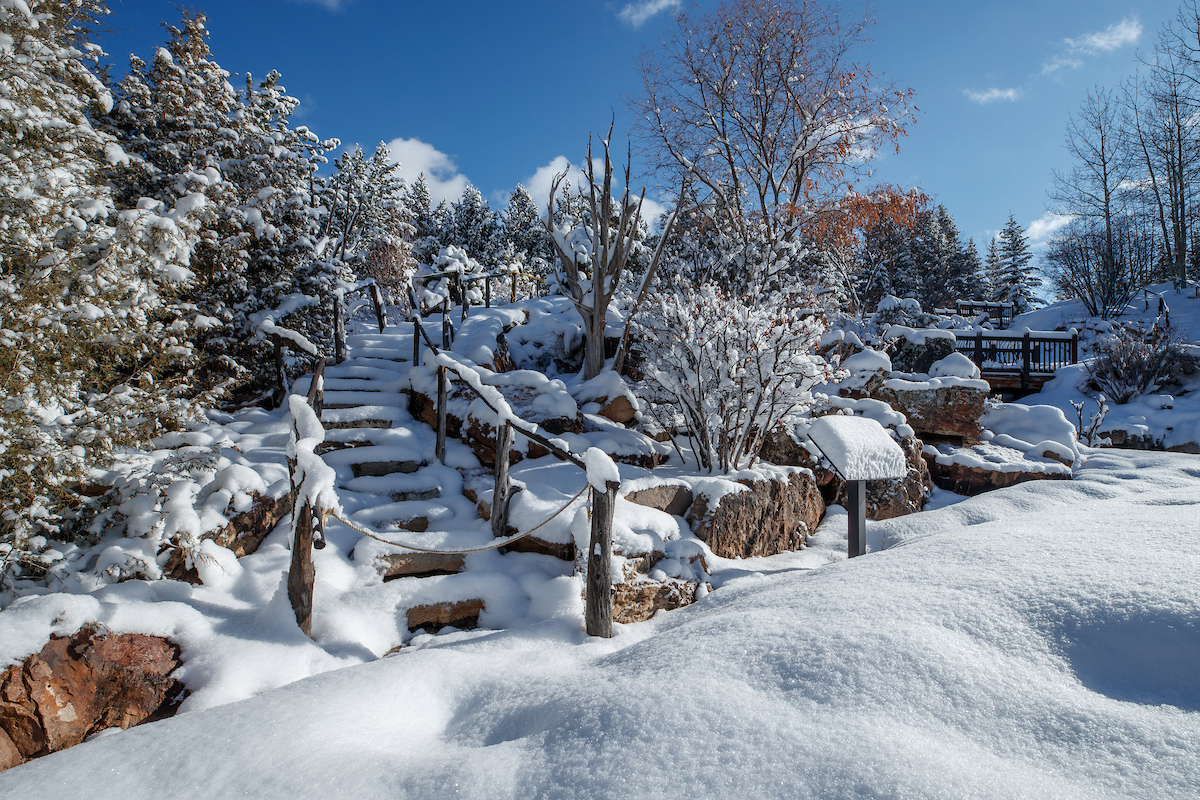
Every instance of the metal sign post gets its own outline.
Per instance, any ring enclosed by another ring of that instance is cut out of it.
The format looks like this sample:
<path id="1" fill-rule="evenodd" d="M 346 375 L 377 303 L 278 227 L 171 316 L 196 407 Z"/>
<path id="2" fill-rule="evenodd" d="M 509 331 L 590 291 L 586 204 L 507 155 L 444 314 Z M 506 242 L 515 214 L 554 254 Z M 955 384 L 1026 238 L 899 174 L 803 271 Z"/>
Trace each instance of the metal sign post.
<path id="1" fill-rule="evenodd" d="M 814 419 L 807 432 L 810 440 L 842 479 L 847 482 L 848 527 L 847 554 L 850 558 L 866 554 L 866 481 L 902 478 L 907 475 L 907 462 L 900 447 L 877 421 L 863 417 L 832 415 Z"/>

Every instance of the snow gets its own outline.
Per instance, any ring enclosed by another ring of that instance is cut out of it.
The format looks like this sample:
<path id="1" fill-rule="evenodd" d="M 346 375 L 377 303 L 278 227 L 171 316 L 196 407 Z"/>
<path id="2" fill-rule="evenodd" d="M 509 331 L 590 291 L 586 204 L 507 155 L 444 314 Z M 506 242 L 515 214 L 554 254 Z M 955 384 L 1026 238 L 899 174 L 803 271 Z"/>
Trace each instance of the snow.
<path id="1" fill-rule="evenodd" d="M 932 378 L 945 377 L 956 377 L 966 379 L 979 379 L 981 375 L 979 368 L 966 356 L 961 353 L 955 352 L 931 365 L 928 373 Z"/>
<path id="2" fill-rule="evenodd" d="M 832 415 L 814 419 L 806 432 L 845 480 L 873 480 L 904 477 L 908 474 L 905 454 L 879 423 L 865 417 Z"/>
<path id="3" fill-rule="evenodd" d="M 904 338 L 915 345 L 924 345 L 934 339 L 947 339 L 954 341 L 956 337 L 954 333 L 948 330 L 932 329 L 916 329 L 901 325 L 892 324 L 885 328 L 882 335 L 883 340 L 887 341 L 898 338 Z"/>
<path id="4" fill-rule="evenodd" d="M 892 365 L 889 357 L 883 352 L 867 349 L 846 358 L 841 364 L 841 368 L 853 374 L 858 374 L 867 372 L 884 371 L 888 373 L 892 372 Z"/>
<path id="5" fill-rule="evenodd" d="M 617 626 L 614 640 L 589 639 L 582 633 L 578 581 L 563 576 L 539 578 L 538 622 L 526 627 L 419 637 L 400 655 L 341 670 L 321 647 L 288 632 L 286 599 L 269 591 L 255 613 L 279 627 L 273 642 L 240 639 L 243 701 L 102 737 L 0 775 L 0 792 L 7 796 L 124 798 L 241 796 L 468 797 L 712 797 L 813 798 L 836 797 L 1193 797 L 1200 766 L 1200 699 L 1193 676 L 1200 649 L 1200 537 L 1187 498 L 1200 495 L 1200 481 L 1191 456 L 1106 451 L 1093 456 L 1074 481 L 1027 484 L 869 527 L 870 555 L 844 561 L 845 521 L 836 511 L 819 527 L 811 549 L 753 563 L 721 580 L 697 605 L 637 625 Z M 144 586 L 125 584 L 102 599 L 115 630 L 153 609 Z M 275 689 L 305 657 L 324 673 Z M 52 618 L 51 596 L 20 604 L 11 611 Z M 184 654 L 218 668 L 193 636 Z M 140 619 L 141 629 L 163 627 L 154 615 Z M 231 607 L 230 622 L 246 618 Z"/>
<path id="6" fill-rule="evenodd" d="M 619 470 L 609 455 L 598 448 L 592 447 L 585 452 L 584 459 L 586 466 L 588 483 L 595 490 L 601 492 L 607 491 L 607 484 L 611 483 L 620 484 Z"/>

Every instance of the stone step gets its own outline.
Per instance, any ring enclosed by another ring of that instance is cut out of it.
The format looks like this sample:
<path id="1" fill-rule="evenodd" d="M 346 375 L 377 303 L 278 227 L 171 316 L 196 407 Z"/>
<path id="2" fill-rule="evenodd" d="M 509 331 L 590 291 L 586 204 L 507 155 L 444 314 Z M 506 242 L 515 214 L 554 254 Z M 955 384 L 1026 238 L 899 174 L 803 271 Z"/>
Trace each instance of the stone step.
<path id="1" fill-rule="evenodd" d="M 409 474 L 414 473 L 425 464 L 419 461 L 373 461 L 371 462 L 357 462 L 350 464 L 352 472 L 355 478 L 369 476 L 378 477 L 398 473 Z"/>
<path id="2" fill-rule="evenodd" d="M 435 632 L 444 627 L 451 626 L 461 629 L 472 629 L 478 626 L 479 616 L 485 605 L 483 599 L 467 599 L 414 606 L 407 611 L 407 620 L 409 631 L 413 632 L 423 629 L 429 632 Z"/>
<path id="3" fill-rule="evenodd" d="M 382 405 L 401 407 L 407 405 L 407 395 L 394 391 L 347 391 L 337 390 L 324 392 L 324 408 L 334 410 L 351 408 L 359 406 Z"/>
<path id="4" fill-rule="evenodd" d="M 392 428 L 398 423 L 407 422 L 411 417 L 402 403 L 398 406 L 386 405 L 372 405 L 350 406 L 343 408 L 330 408 L 327 404 L 322 414 L 321 423 L 326 430 L 361 428 Z"/>
<path id="5" fill-rule="evenodd" d="M 443 554 L 411 552 L 390 554 L 379 557 L 376 561 L 385 582 L 403 577 L 428 577 L 438 575 L 454 574 L 463 571 L 465 567 L 465 556 L 460 554 Z"/>

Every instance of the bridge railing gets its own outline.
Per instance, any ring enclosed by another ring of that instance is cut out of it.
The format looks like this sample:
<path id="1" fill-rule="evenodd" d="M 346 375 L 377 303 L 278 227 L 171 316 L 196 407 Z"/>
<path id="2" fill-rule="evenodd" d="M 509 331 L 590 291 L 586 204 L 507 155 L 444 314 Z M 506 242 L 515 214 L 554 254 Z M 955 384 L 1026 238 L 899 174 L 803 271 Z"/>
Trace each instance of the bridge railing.
<path id="1" fill-rule="evenodd" d="M 1058 369 L 1078 362 L 1078 334 L 1074 330 L 1066 332 L 1046 331 L 980 331 L 956 334 L 956 350 L 966 355 L 979 367 L 985 378 L 989 375 L 1020 375 L 1022 388 L 1028 388 L 1030 375 L 1052 374 Z"/>

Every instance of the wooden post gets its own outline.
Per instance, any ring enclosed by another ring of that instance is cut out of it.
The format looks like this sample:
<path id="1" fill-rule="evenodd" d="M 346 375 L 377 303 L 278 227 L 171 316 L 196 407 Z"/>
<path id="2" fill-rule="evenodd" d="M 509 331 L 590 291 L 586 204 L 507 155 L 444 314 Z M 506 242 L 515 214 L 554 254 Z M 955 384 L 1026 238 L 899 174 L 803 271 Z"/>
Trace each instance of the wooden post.
<path id="1" fill-rule="evenodd" d="M 460 321 L 464 321 L 468 318 L 469 312 L 469 299 L 468 288 L 469 284 L 464 278 L 460 276 L 459 281 L 459 291 L 461 302 L 461 314 Z"/>
<path id="2" fill-rule="evenodd" d="M 975 339 L 974 350 L 974 360 L 977 366 L 982 370 L 983 366 L 983 335 L 982 331 L 977 331 Z"/>
<path id="3" fill-rule="evenodd" d="M 1070 354 L 1071 364 L 1078 363 L 1078 333 L 1073 330 L 1072 335 L 1070 349 Z"/>
<path id="4" fill-rule="evenodd" d="M 292 556 L 287 580 L 289 600 L 294 611 L 296 620 L 300 628 L 306 635 L 311 637 L 312 625 L 312 604 L 315 570 L 312 559 L 313 540 L 312 511 L 306 502 L 295 519 L 294 527 L 295 535 L 292 544 Z"/>
<path id="5" fill-rule="evenodd" d="M 380 333 L 384 332 L 386 325 L 386 319 L 381 289 L 378 284 L 372 283 L 369 287 L 372 299 L 373 307 Z"/>
<path id="6" fill-rule="evenodd" d="M 1021 388 L 1024 390 L 1029 388 L 1030 363 L 1031 349 L 1031 334 L 1027 330 L 1022 337 L 1022 355 L 1021 378 Z"/>
<path id="7" fill-rule="evenodd" d="M 517 295 L 517 272 L 515 271 L 511 273 L 511 303 L 516 303 Z"/>
<path id="8" fill-rule="evenodd" d="M 317 365 L 312 374 L 311 381 L 307 397 L 307 401 L 313 409 L 318 419 L 321 418 L 323 410 L 323 385 L 326 362 L 324 358 L 318 361 Z"/>
<path id="9" fill-rule="evenodd" d="M 449 320 L 449 314 L 450 302 L 449 297 L 444 299 L 443 307 L 442 330 L 442 347 L 447 350 L 450 348 L 452 337 L 452 324 Z"/>
<path id="10" fill-rule="evenodd" d="M 413 353 L 412 361 L 414 366 L 420 366 L 421 340 L 421 318 L 419 314 L 414 312 Z"/>
<path id="11" fill-rule="evenodd" d="M 274 346 L 274 352 L 276 379 L 276 386 L 272 394 L 272 409 L 281 407 L 286 399 L 289 388 L 284 360 L 284 346 L 282 338 L 276 334 L 271 335 Z"/>
<path id="12" fill-rule="evenodd" d="M 490 274 L 485 278 L 485 308 L 491 308 L 491 299 L 492 277 Z"/>
<path id="13" fill-rule="evenodd" d="M 585 599 L 585 611 L 586 631 L 588 635 L 606 638 L 612 638 L 613 597 L 611 568 L 612 556 L 612 532 L 616 495 L 619 483 L 609 481 L 606 485 L 606 491 L 602 492 L 593 487 L 591 491 L 591 533 L 587 558 L 587 583 Z"/>
<path id="14" fill-rule="evenodd" d="M 514 438 L 511 424 L 506 422 L 497 433 L 497 443 L 495 473 L 495 484 L 490 521 L 493 535 L 502 538 L 507 532 L 508 510 L 512 492 L 512 488 L 509 478 L 510 454 Z"/>
<path id="15" fill-rule="evenodd" d="M 335 295 L 333 300 L 334 322 L 334 364 L 342 364 L 348 356 L 345 332 L 344 316 L 345 312 L 341 298 Z"/>
<path id="16" fill-rule="evenodd" d="M 438 461 L 444 464 L 445 460 L 446 427 L 447 409 L 447 370 L 445 366 L 439 365 L 437 369 L 438 383 L 436 445 L 435 453 Z"/>
<path id="17" fill-rule="evenodd" d="M 866 481 L 854 480 L 847 482 L 848 498 L 848 531 L 847 554 L 849 558 L 864 555 L 866 551 Z"/>

